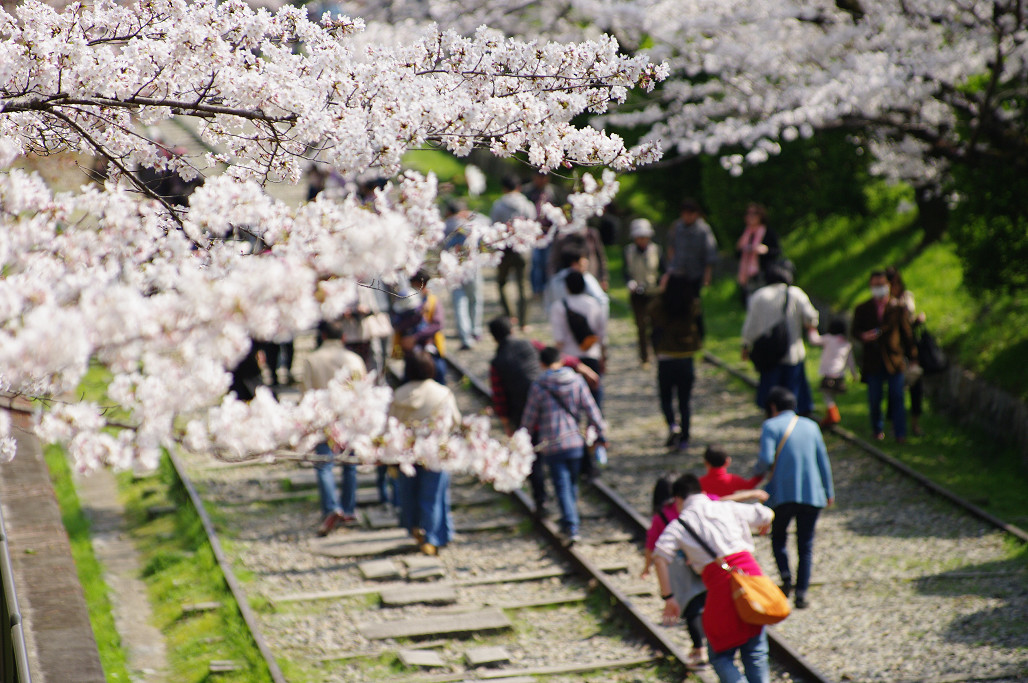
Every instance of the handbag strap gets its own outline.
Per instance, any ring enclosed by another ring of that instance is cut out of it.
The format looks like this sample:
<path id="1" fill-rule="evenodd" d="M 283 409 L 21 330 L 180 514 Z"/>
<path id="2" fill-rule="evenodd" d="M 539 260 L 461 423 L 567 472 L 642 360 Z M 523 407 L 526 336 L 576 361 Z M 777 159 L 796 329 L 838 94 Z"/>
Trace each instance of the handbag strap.
<path id="1" fill-rule="evenodd" d="M 721 568 L 726 571 L 731 571 L 731 567 L 727 563 L 726 559 L 720 556 L 679 516 L 674 521 L 679 523 L 705 551 L 712 557 L 714 562 L 719 562 Z"/>
<path id="2" fill-rule="evenodd" d="M 577 414 L 571 410 L 563 400 L 547 386 L 540 384 L 544 390 L 548 393 L 553 400 L 557 402 L 560 407 L 571 416 L 573 420 L 577 423 L 579 418 Z"/>
<path id="3" fill-rule="evenodd" d="M 778 443 L 775 453 L 774 459 L 768 472 L 768 480 L 772 478 L 778 458 L 786 442 L 790 436 L 799 419 L 798 414 L 794 414 L 781 438 Z"/>

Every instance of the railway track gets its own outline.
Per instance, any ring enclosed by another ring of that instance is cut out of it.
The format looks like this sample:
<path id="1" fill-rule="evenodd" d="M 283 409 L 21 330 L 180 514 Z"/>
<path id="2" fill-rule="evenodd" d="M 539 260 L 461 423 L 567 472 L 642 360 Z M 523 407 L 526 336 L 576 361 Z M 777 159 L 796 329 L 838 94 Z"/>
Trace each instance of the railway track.
<path id="1" fill-rule="evenodd" d="M 641 617 L 627 596 L 654 593 L 650 584 L 616 588 L 611 577 L 629 574 L 638 555 L 630 530 L 618 529 L 596 542 L 627 547 L 592 562 L 579 550 L 565 549 L 549 521 L 536 527 L 522 496 L 505 497 L 471 479 L 453 483 L 454 516 L 459 539 L 438 558 L 421 557 L 406 534 L 395 529 L 395 518 L 374 504 L 370 478 L 362 476 L 362 528 L 312 539 L 313 473 L 288 462 L 247 468 L 199 468 L 176 459 L 176 467 L 199 510 L 218 505 L 221 533 L 202 512 L 213 546 L 220 549 L 219 533 L 231 535 L 238 565 L 261 576 L 235 595 L 243 606 L 259 593 L 269 606 L 246 620 L 276 681 L 285 680 L 280 671 L 300 672 L 294 680 L 456 681 L 545 676 L 587 680 L 663 680 L 685 676 L 673 657 L 682 652 L 661 627 L 640 628 Z M 462 410 L 480 410 L 484 405 L 464 395 Z M 238 586 L 231 562 L 222 562 L 230 586 Z M 607 512 L 586 510 L 585 519 L 601 519 Z"/>
<path id="2" fill-rule="evenodd" d="M 822 515 L 815 546 L 814 609 L 795 611 L 791 618 L 770 630 L 774 653 L 783 663 L 796 654 L 807 666 L 830 680 L 923 681 L 1028 681 L 1028 568 L 1025 563 L 1024 531 L 995 518 L 910 469 L 847 430 L 836 428 L 828 437 L 839 503 Z M 687 454 L 667 454 L 662 450 L 663 422 L 638 403 L 644 394 L 656 413 L 654 381 L 615 351 L 611 359 L 606 411 L 614 433 L 610 463 L 593 495 L 612 493 L 625 500 L 626 516 L 636 516 L 638 525 L 649 522 L 636 511 L 648 509 L 653 478 L 666 470 L 703 472 L 701 447 L 692 447 Z M 701 371 L 694 395 L 694 442 L 724 444 L 738 464 L 733 470 L 745 472 L 753 460 L 760 421 L 749 396 L 727 387 L 717 372 Z M 758 543 L 759 562 L 773 575 L 775 566 L 767 542 Z M 631 331 L 612 344 L 631 349 Z M 709 354 L 706 365 L 731 369 Z M 480 356 L 471 360 L 484 370 L 488 361 Z M 754 379 L 734 371 L 752 386 Z M 659 603 L 648 613 L 657 619 Z"/>
<path id="3" fill-rule="evenodd" d="M 475 481 L 455 479 L 453 490 L 457 539 L 436 558 L 424 558 L 375 501 L 370 480 L 362 475 L 362 526 L 314 539 L 317 506 L 311 469 L 286 460 L 252 467 L 213 468 L 194 458 L 182 467 L 206 505 L 218 507 L 219 533 L 231 537 L 228 567 L 248 573 L 241 600 L 257 604 L 254 629 L 266 639 L 268 653 L 292 681 L 350 681 L 595 680 L 677 680 L 686 674 L 675 659 L 688 649 L 685 629 L 654 626 L 662 608 L 653 581 L 638 580 L 640 531 L 654 476 L 664 471 L 696 469 L 700 461 L 695 447 L 686 454 L 667 454 L 655 442 L 663 440 L 660 415 L 640 408 L 642 397 L 652 405 L 652 379 L 633 380 L 627 360 L 610 368 L 620 387 L 608 393 L 608 417 L 617 423 L 609 469 L 582 497 L 583 542 L 568 550 L 556 542 L 553 523 L 533 521 L 525 496 L 503 497 Z M 1028 600 L 1024 562 L 1011 548 L 1011 531 L 965 513 L 846 440 L 830 442 L 840 504 L 824 514 L 818 530 L 811 609 L 799 611 L 771 631 L 774 681 L 862 680 L 899 681 L 1028 680 Z M 748 401 L 715 377 L 701 377 L 694 396 L 694 442 L 723 442 L 744 469 L 760 423 Z M 479 396 L 458 392 L 464 412 L 482 410 L 481 382 L 469 380 Z M 775 563 L 762 544 L 757 556 L 768 571 Z M 484 369 L 484 352 L 465 357 Z"/>
<path id="4" fill-rule="evenodd" d="M 682 638 L 669 637 L 668 631 L 655 623 L 654 616 L 659 615 L 662 605 L 653 595 L 636 593 L 647 598 L 643 604 L 636 604 L 630 591 L 626 591 L 613 580 L 609 580 L 597 569 L 593 549 L 577 546 L 566 549 L 580 571 L 602 586 L 617 604 L 618 608 L 630 616 L 640 629 L 647 634 L 665 653 L 684 665 L 688 649 Z M 611 510 L 611 515 L 627 527 L 634 543 L 637 547 L 649 526 L 649 520 L 600 477 L 589 484 L 589 495 L 600 500 L 602 505 Z M 770 628 L 768 638 L 772 657 L 778 669 L 790 676 L 792 680 L 813 683 L 833 681 L 809 663 Z M 462 365 L 450 359 L 450 364 L 457 373 L 467 378 L 469 387 L 485 399 L 490 395 L 489 387 Z M 559 546 L 560 540 L 556 525 L 545 521 L 540 524 Z M 515 494 L 526 511 L 530 511 L 533 505 L 523 491 Z M 696 675 L 714 680 L 704 672 Z M 616 532 L 606 537 L 615 538 Z"/>

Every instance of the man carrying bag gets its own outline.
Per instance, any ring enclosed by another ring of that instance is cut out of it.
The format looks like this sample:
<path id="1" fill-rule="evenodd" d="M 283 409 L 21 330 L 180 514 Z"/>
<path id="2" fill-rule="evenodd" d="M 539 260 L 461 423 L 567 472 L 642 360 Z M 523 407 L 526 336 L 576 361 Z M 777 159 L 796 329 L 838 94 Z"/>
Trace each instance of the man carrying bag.
<path id="1" fill-rule="evenodd" d="M 702 580 L 708 591 L 702 624 L 708 641 L 710 662 L 722 683 L 740 681 L 740 674 L 734 662 L 736 651 L 740 653 L 748 683 L 768 683 L 770 677 L 767 638 L 763 626 L 743 621 L 736 609 L 732 591 L 732 572 L 737 570 L 756 577 L 763 574 L 753 555 L 754 547 L 751 532 L 767 533 L 775 513 L 761 504 L 745 504 L 727 501 L 714 501 L 703 494 L 698 479 L 693 475 L 687 474 L 674 481 L 672 494 L 684 500 L 679 523 L 668 524 L 658 540 L 654 550 L 655 565 L 662 595 L 665 601 L 664 622 L 676 621 L 682 610 L 672 595 L 668 567 L 677 552 L 681 550 L 693 568 L 701 572 Z M 722 565 L 729 565 L 733 570 L 727 572 Z M 715 557 L 704 546 L 718 553 Z"/>

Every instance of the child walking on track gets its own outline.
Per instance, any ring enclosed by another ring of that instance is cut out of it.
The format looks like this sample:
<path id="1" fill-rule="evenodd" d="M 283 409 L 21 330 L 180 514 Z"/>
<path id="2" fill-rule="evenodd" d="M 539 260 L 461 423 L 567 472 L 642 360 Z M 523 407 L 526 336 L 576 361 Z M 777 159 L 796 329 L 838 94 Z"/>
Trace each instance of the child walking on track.
<path id="1" fill-rule="evenodd" d="M 842 421 L 836 401 L 836 395 L 846 392 L 845 372 L 849 370 L 854 380 L 859 378 L 851 343 L 846 332 L 846 324 L 840 317 L 833 317 L 830 322 L 826 334 L 822 336 L 812 329 L 809 333 L 809 342 L 813 345 L 822 347 L 822 352 L 819 369 L 822 378 L 820 386 L 826 407 L 826 412 L 820 423 L 821 428 L 827 428 Z"/>
<path id="2" fill-rule="evenodd" d="M 706 668 L 708 664 L 703 645 L 702 615 L 705 602 L 706 590 L 699 575 L 687 564 L 683 555 L 678 554 L 669 566 L 671 590 L 678 604 L 685 606 L 680 617 L 685 621 L 693 646 L 685 665 L 691 670 Z M 653 518 L 647 534 L 645 546 L 645 562 L 641 577 L 647 577 L 654 562 L 653 551 L 657 541 L 666 526 L 678 517 L 682 501 L 672 495 L 673 475 L 662 475 L 656 482 L 653 491 Z"/>

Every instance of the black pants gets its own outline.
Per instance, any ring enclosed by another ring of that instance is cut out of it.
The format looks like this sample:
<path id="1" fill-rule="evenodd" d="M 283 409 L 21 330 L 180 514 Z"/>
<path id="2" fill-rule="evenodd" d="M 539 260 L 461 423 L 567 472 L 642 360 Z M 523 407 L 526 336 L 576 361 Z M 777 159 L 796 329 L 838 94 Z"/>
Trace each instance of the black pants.
<path id="1" fill-rule="evenodd" d="M 505 290 L 505 286 L 509 278 L 513 276 L 515 283 L 518 297 L 517 306 L 517 318 L 520 326 L 527 325 L 527 313 L 524 282 L 524 276 L 526 264 L 524 258 L 519 254 L 511 250 L 505 250 L 497 269 L 497 281 L 500 303 L 504 313 L 508 317 L 514 317 Z"/>
<path id="2" fill-rule="evenodd" d="M 658 383 L 661 408 L 669 428 L 676 423 L 681 427 L 681 438 L 683 443 L 689 441 L 691 413 L 690 402 L 695 376 L 694 361 L 692 357 L 658 360 Z M 680 417 L 680 421 L 675 421 L 674 396 L 677 389 L 678 399 L 678 410 Z"/>
<path id="3" fill-rule="evenodd" d="M 647 308 L 653 297 L 647 294 L 640 294 L 632 293 L 630 296 L 630 301 L 637 332 L 637 337 L 638 351 L 640 362 L 645 363 L 649 360 L 649 350 L 650 346 L 649 331 L 649 317 L 647 314 Z"/>
<path id="4" fill-rule="evenodd" d="M 702 615 L 704 610 L 707 593 L 705 591 L 695 596 L 688 602 L 683 611 L 682 618 L 684 620 L 693 645 L 693 649 L 699 649 L 703 647 L 703 640 Z"/>

